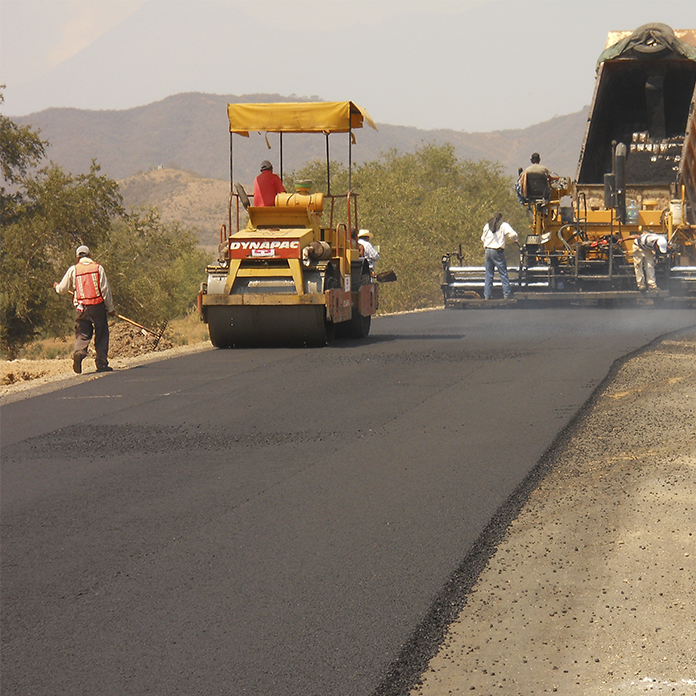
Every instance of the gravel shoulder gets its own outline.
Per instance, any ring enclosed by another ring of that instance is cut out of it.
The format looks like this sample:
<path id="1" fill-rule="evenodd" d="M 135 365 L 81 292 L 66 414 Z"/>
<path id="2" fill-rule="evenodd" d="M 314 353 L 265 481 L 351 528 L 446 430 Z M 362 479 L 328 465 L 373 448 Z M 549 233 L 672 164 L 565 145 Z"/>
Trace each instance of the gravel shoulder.
<path id="1" fill-rule="evenodd" d="M 624 362 L 555 453 L 553 464 L 510 527 L 470 593 L 464 607 L 411 696 L 436 696 L 467 693 L 533 696 L 537 694 L 592 695 L 662 693 L 696 696 L 696 397 L 696 332 L 668 338 Z"/>

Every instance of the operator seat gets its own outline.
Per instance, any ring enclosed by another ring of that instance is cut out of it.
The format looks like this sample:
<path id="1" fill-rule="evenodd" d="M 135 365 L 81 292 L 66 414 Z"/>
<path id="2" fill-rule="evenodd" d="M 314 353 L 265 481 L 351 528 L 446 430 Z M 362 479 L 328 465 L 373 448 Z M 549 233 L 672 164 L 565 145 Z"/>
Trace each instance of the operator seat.
<path id="1" fill-rule="evenodd" d="M 539 172 L 528 172 L 525 174 L 526 182 L 526 198 L 531 202 L 540 202 L 547 203 L 551 198 L 551 190 L 547 176 L 543 173 Z"/>

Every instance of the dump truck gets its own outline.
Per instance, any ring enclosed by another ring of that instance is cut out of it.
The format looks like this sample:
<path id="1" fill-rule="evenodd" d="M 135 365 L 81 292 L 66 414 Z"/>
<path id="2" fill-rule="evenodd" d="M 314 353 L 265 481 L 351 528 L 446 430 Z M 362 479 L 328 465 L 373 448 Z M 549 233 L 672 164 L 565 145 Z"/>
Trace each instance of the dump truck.
<path id="1" fill-rule="evenodd" d="M 518 197 L 531 213 L 530 231 L 520 245 L 520 264 L 508 269 L 518 306 L 540 301 L 609 304 L 646 301 L 637 288 L 633 263 L 633 241 L 646 231 L 665 235 L 670 245 L 667 253 L 657 257 L 656 276 L 659 290 L 647 298 L 650 303 L 696 301 L 696 30 L 673 30 L 665 24 L 648 24 L 633 31 L 609 33 L 606 50 L 598 58 L 596 82 L 575 180 L 565 176 L 528 175 L 524 192 L 518 185 Z M 442 287 L 446 307 L 479 306 L 485 275 L 482 267 L 464 267 L 462 250 L 442 256 L 444 277 Z"/>
<path id="2" fill-rule="evenodd" d="M 228 104 L 230 138 L 230 188 L 227 223 L 220 227 L 219 259 L 206 269 L 207 279 L 201 286 L 197 300 L 200 317 L 208 325 L 210 340 L 215 347 L 297 346 L 316 347 L 329 344 L 335 336 L 358 339 L 368 337 L 372 316 L 378 308 L 378 286 L 366 260 L 361 256 L 358 241 L 358 195 L 352 191 L 352 146 L 355 140 L 354 131 L 366 125 L 377 128 L 366 110 L 352 102 Z M 327 193 L 311 193 L 311 182 L 296 182 L 294 193 L 277 193 L 273 205 L 255 206 L 243 184 L 234 180 L 233 138 L 249 136 L 249 131 L 267 134 L 278 134 L 281 179 L 283 162 L 283 134 L 322 133 L 326 139 Z M 329 153 L 329 136 L 346 133 L 348 144 L 348 191 L 339 195 L 331 192 Z"/>

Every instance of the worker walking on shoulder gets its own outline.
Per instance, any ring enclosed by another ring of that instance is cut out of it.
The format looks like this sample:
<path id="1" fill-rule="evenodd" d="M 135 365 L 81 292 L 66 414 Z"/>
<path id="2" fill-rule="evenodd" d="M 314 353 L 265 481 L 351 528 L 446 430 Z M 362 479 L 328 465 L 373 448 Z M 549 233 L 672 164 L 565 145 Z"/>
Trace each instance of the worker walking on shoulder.
<path id="1" fill-rule="evenodd" d="M 75 341 L 73 357 L 73 370 L 79 375 L 82 371 L 82 362 L 87 356 L 89 344 L 93 336 L 96 354 L 96 372 L 109 372 L 113 369 L 108 365 L 109 331 L 107 315 L 115 316 L 112 295 L 104 269 L 90 258 L 90 249 L 83 245 L 76 249 L 77 262 L 68 269 L 60 283 L 53 283 L 57 294 L 73 293 L 73 303 L 76 309 L 75 328 Z"/>
<path id="2" fill-rule="evenodd" d="M 485 269 L 484 298 L 489 301 L 492 297 L 492 292 L 494 272 L 497 268 L 501 281 L 504 299 L 509 299 L 511 295 L 511 289 L 509 280 L 505 255 L 506 240 L 517 243 L 518 239 L 517 233 L 508 223 L 503 221 L 502 213 L 497 212 L 484 227 L 481 239 L 484 245 L 484 265 Z"/>

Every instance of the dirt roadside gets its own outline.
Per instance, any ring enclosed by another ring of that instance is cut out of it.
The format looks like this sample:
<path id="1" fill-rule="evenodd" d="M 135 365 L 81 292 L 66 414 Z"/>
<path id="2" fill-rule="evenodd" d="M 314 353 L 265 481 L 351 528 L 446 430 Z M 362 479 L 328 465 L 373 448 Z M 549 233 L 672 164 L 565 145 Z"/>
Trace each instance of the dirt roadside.
<path id="1" fill-rule="evenodd" d="M 452 694 L 521 695 L 556 693 L 572 696 L 645 693 L 696 696 L 696 332 L 670 337 L 624 362 L 555 454 L 553 465 L 515 519 L 471 591 L 462 610 L 412 696 L 448 696 Z"/>

